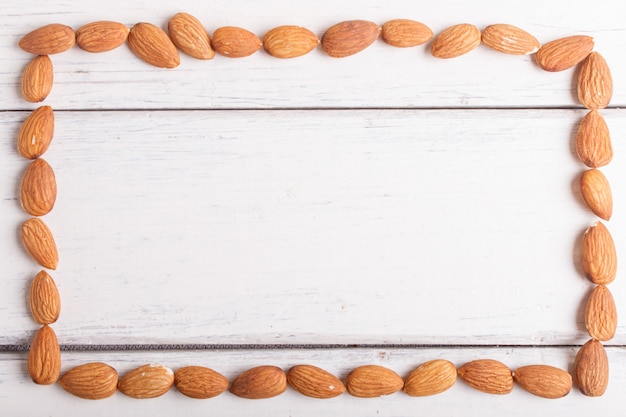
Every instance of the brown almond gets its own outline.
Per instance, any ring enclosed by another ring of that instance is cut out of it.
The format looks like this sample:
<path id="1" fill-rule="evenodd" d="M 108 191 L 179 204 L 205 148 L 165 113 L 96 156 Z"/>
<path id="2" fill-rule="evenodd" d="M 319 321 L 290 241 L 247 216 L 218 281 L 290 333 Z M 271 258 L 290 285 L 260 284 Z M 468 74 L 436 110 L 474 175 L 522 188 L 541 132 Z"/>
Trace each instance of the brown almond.
<path id="1" fill-rule="evenodd" d="M 287 382 L 293 389 L 306 396 L 321 399 L 325 399 L 337 397 L 345 392 L 345 386 L 339 379 L 330 373 L 320 368 L 310 365 L 298 365 L 291 368 L 287 373 Z"/>
<path id="2" fill-rule="evenodd" d="M 613 239 L 607 228 L 601 222 L 597 222 L 587 229 L 583 237 L 581 246 L 582 264 L 582 268 L 585 275 L 592 283 L 606 285 L 612 282 L 616 278 L 617 264 L 617 256 Z"/>
<path id="3" fill-rule="evenodd" d="M 122 23 L 110 21 L 97 21 L 85 25 L 79 28 L 76 32 L 76 44 L 82 49 L 88 52 L 97 53 L 110 51 L 117 48 L 126 42 L 129 32 L 128 27 Z"/>
<path id="4" fill-rule="evenodd" d="M 60 315 L 61 303 L 60 296 L 56 285 L 53 279 L 47 272 L 42 270 L 36 275 L 31 284 L 29 295 L 30 307 L 31 313 L 33 318 L 37 323 L 42 325 L 55 323 Z"/>
<path id="5" fill-rule="evenodd" d="M 22 178 L 20 193 L 20 201 L 23 208 L 27 213 L 33 216 L 42 216 L 49 213 L 53 208 L 56 200 L 57 190 L 57 186 L 54 172 L 51 166 L 42 158 L 38 158 L 32 162 L 26 170 Z"/>
<path id="6" fill-rule="evenodd" d="M 274 397 L 283 393 L 287 388 L 287 384 L 286 375 L 281 368 L 274 366 L 259 366 L 243 372 L 233 381 L 229 389 L 231 393 L 239 397 L 249 399 L 262 399 Z"/>
<path id="7" fill-rule="evenodd" d="M 584 172 L 581 177 L 580 182 L 581 193 L 584 200 L 588 207 L 598 216 L 603 219 L 608 221 L 612 217 L 613 203 L 612 193 L 609 182 L 601 171 L 597 169 L 589 169 Z"/>
<path id="8" fill-rule="evenodd" d="M 380 34 L 382 29 L 379 25 L 373 22 L 362 20 L 351 20 L 338 23 L 327 29 L 323 35 L 321 41 L 322 48 L 329 56 L 337 58 L 350 56 L 362 51 L 376 41 Z"/>
<path id="9" fill-rule="evenodd" d="M 587 302 L 585 314 L 585 325 L 590 336 L 594 339 L 601 341 L 607 341 L 612 339 L 616 333 L 617 325 L 617 308 L 613 297 L 609 289 L 603 285 L 598 285 L 593 290 Z"/>
<path id="10" fill-rule="evenodd" d="M 533 394 L 545 398 L 554 399 L 564 397 L 571 391 L 572 383 L 572 376 L 567 372 L 558 368 L 546 365 L 528 365 L 517 369 L 514 373 L 514 378 L 520 387 Z"/>
<path id="11" fill-rule="evenodd" d="M 474 361 L 464 364 L 458 371 L 458 376 L 473 388 L 486 393 L 493 394 L 497 394 L 501 395 L 510 393 L 513 389 L 514 383 L 512 372 L 506 365 L 496 360 L 484 359 Z"/>
<path id="12" fill-rule="evenodd" d="M 118 379 L 118 374 L 116 370 L 107 364 L 99 362 L 95 362 L 85 364 L 72 368 L 63 375 L 59 381 L 62 388 L 69 393 L 83 399 L 96 400 L 108 398 L 114 395 L 117 389 Z"/>
<path id="13" fill-rule="evenodd" d="M 586 165 L 592 168 L 596 168 L 607 165 L 613 159 L 613 149 L 611 141 L 609 129 L 602 115 L 596 110 L 591 110 L 582 120 L 577 131 L 576 140 L 576 149 L 579 159 Z"/>
<path id="14" fill-rule="evenodd" d="M 240 58 L 250 56 L 259 50 L 262 46 L 261 41 L 254 33 L 239 27 L 227 26 L 216 29 L 213 34 L 212 44 L 215 51 L 221 55 L 233 58 Z"/>
<path id="15" fill-rule="evenodd" d="M 346 388 L 348 392 L 355 397 L 368 398 L 379 397 L 392 394 L 402 389 L 404 384 L 402 378 L 394 371 L 384 367 L 376 365 L 365 365 L 355 369 L 346 377 Z"/>
<path id="16" fill-rule="evenodd" d="M 594 397 L 601 396 L 605 393 L 609 380 L 609 367 L 608 358 L 605 349 L 599 341 L 591 339 L 581 347 L 576 356 L 574 367 L 574 380 L 580 390 L 584 395 Z"/>
<path id="17" fill-rule="evenodd" d="M 489 47 L 497 51 L 508 54 L 519 55 L 528 55 L 537 52 L 540 47 L 539 41 L 529 33 L 518 27 L 508 24 L 494 24 L 485 28 L 482 33 L 482 42 Z"/>
<path id="18" fill-rule="evenodd" d="M 459 24 L 450 27 L 441 32 L 434 40 L 431 49 L 432 55 L 438 58 L 446 59 L 460 56 L 469 52 L 478 46 L 481 41 L 481 32 L 475 25 L 469 24 Z"/>
<path id="19" fill-rule="evenodd" d="M 21 127 L 18 136 L 17 149 L 21 156 L 27 159 L 36 159 L 45 153 L 51 144 L 54 132 L 54 116 L 53 109 L 49 106 L 41 106 L 36 109 L 26 118 Z"/>
<path id="20" fill-rule="evenodd" d="M 23 98 L 30 102 L 36 103 L 44 101 L 50 93 L 53 86 L 53 65 L 50 59 L 47 55 L 39 55 L 32 59 L 23 72 L 21 83 L 21 90 Z"/>
<path id="21" fill-rule="evenodd" d="M 61 24 L 49 24 L 32 31 L 23 37 L 19 42 L 19 47 L 23 50 L 30 53 L 38 55 L 49 55 L 63 52 L 74 46 L 75 42 L 75 34 L 71 27 Z"/>
<path id="22" fill-rule="evenodd" d="M 382 37 L 383 41 L 390 45 L 397 47 L 411 47 L 420 45 L 426 43 L 433 37 L 433 33 L 431 29 L 423 23 L 407 19 L 396 19 L 384 23 L 382 27 Z"/>
<path id="23" fill-rule="evenodd" d="M 52 234 L 50 230 L 42 220 L 38 218 L 33 218 L 24 222 L 21 229 L 21 236 L 23 245 L 28 254 L 38 263 L 43 267 L 54 270 L 58 264 L 58 251 Z"/>
<path id="24" fill-rule="evenodd" d="M 405 378 L 404 383 L 403 391 L 410 396 L 426 396 L 435 395 L 444 392 L 455 384 L 457 377 L 457 371 L 455 366 L 450 361 L 444 360 L 432 360 L 421 365 L 415 369 Z"/>
<path id="25" fill-rule="evenodd" d="M 295 58 L 307 54 L 317 47 L 319 40 L 316 34 L 305 28 L 297 26 L 281 26 L 272 29 L 265 34 L 262 41 L 265 51 L 272 56 L 279 58 Z"/>
<path id="26" fill-rule="evenodd" d="M 592 37 L 583 35 L 576 35 L 555 40 L 545 44 L 538 50 L 536 56 L 537 62 L 541 68 L 547 71 L 554 72 L 562 71 L 573 67 L 585 59 L 591 52 L 594 46 L 594 41 Z"/>
<path id="27" fill-rule="evenodd" d="M 147 364 L 130 371 L 121 378 L 118 383 L 118 390 L 129 397 L 140 399 L 156 398 L 165 394 L 172 386 L 174 382 L 174 374 L 172 370 L 160 364 Z"/>
<path id="28" fill-rule="evenodd" d="M 35 384 L 48 385 L 55 383 L 59 378 L 61 365 L 61 356 L 60 347 L 54 330 L 49 325 L 44 325 L 35 335 L 30 346 L 27 359 L 27 363 L 28 373 Z"/>
<path id="29" fill-rule="evenodd" d="M 198 366 L 187 366 L 177 370 L 174 375 L 174 383 L 177 390 L 186 396 L 198 399 L 203 399 L 212 398 L 221 394 L 228 388 L 228 379 L 221 374 L 209 368 Z"/>
<path id="30" fill-rule="evenodd" d="M 197 59 L 206 60 L 212 59 L 216 54 L 212 47 L 210 37 L 207 31 L 199 20 L 188 13 L 181 12 L 173 16 L 168 23 L 168 33 L 173 43 L 183 52 Z"/>
<path id="31" fill-rule="evenodd" d="M 133 26 L 128 35 L 128 44 L 130 48 L 139 58 L 152 65 L 161 68 L 176 68 L 180 63 L 180 57 L 176 48 L 166 33 L 158 27 L 150 23 L 141 22 Z"/>
<path id="32" fill-rule="evenodd" d="M 593 109 L 606 108 L 611 100 L 613 92 L 613 82 L 611 72 L 605 59 L 597 52 L 592 52 L 583 62 L 579 74 L 577 87 L 579 100 L 586 108 Z"/>

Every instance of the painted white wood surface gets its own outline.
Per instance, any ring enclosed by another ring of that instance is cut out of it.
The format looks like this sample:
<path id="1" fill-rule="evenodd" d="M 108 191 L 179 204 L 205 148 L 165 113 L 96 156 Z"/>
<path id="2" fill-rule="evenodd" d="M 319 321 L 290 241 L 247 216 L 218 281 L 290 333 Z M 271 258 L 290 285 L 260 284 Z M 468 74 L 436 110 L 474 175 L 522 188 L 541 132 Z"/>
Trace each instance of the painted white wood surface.
<path id="1" fill-rule="evenodd" d="M 464 348 L 288 350 L 249 349 L 208 351 L 64 353 L 64 368 L 90 360 L 106 360 L 123 372 L 148 361 L 172 365 L 207 364 L 231 377 L 251 366 L 270 363 L 286 368 L 297 363 L 314 363 L 342 376 L 361 363 L 380 363 L 403 374 L 425 360 L 443 356 L 459 364 L 480 357 L 497 358 L 514 367 L 534 362 L 570 368 L 576 348 L 551 346 L 583 343 L 582 305 L 590 286 L 582 277 L 576 259 L 580 234 L 595 219 L 582 206 L 575 183 L 582 168 L 573 155 L 574 127 L 585 112 L 574 102 L 573 70 L 551 75 L 538 70 L 529 57 L 505 57 L 482 47 L 455 61 L 438 61 L 428 55 L 427 48 L 395 49 L 378 42 L 362 54 L 343 60 L 331 60 L 320 51 L 293 61 L 274 60 L 261 52 L 239 61 L 220 57 L 200 63 L 183 56 L 181 67 L 173 71 L 153 69 L 139 61 L 125 48 L 96 57 L 76 49 L 54 58 L 56 85 L 47 103 L 57 109 L 57 136 L 47 157 L 59 179 L 59 199 L 55 211 L 47 217 L 61 248 L 61 266 L 54 275 L 64 302 L 61 320 L 55 327 L 63 344 L 294 343 L 380 343 L 528 345 L 516 348 Z M 610 0 L 590 7 L 588 2 L 480 2 L 443 1 L 426 5 L 405 1 L 322 2 L 228 1 L 171 3 L 116 0 L 100 4 L 65 1 L 2 4 L 0 42 L 0 233 L 9 238 L 0 256 L 4 276 L 0 286 L 0 345 L 18 347 L 28 343 L 35 328 L 26 309 L 28 280 L 37 270 L 18 245 L 18 223 L 25 218 L 16 199 L 20 175 L 27 164 L 14 152 L 14 138 L 31 105 L 19 98 L 19 76 L 29 57 L 14 46 L 24 33 L 45 23 L 60 22 L 77 27 L 92 20 L 149 21 L 161 25 L 182 9 L 196 14 L 210 29 L 227 24 L 244 26 L 260 34 L 279 24 L 302 24 L 321 34 L 326 27 L 345 19 L 363 18 L 381 22 L 403 16 L 428 23 L 437 32 L 454 23 L 513 23 L 525 28 L 544 41 L 577 33 L 591 34 L 613 69 L 616 87 L 613 107 L 626 103 L 623 76 L 624 3 Z M 604 398 L 592 400 L 575 393 L 560 401 L 544 401 L 517 390 L 507 398 L 478 394 L 460 383 L 446 395 L 417 401 L 401 394 L 366 402 L 347 396 L 328 402 L 312 401 L 292 393 L 261 403 L 239 400 L 227 394 L 211 402 L 194 402 L 173 392 L 155 401 L 136 402 L 121 396 L 96 404 L 72 398 L 57 387 L 35 387 L 26 376 L 24 353 L 0 353 L 0 404 L 12 415 L 66 415 L 69 409 L 84 415 L 200 415 L 211 409 L 223 415 L 418 414 L 457 415 L 553 413 L 589 414 L 622 406 L 624 329 L 622 325 L 609 351 L 612 365 L 611 387 Z M 615 109 L 604 111 L 613 133 L 616 158 L 605 170 L 616 197 L 615 218 L 609 223 L 619 249 L 626 234 L 626 222 L 621 219 L 624 113 Z M 622 311 L 624 284 L 618 279 L 611 288 Z M 434 107 L 456 108 L 443 111 L 392 110 Z M 473 107 L 522 109 L 518 110 L 460 110 Z M 555 107 L 563 110 L 528 110 L 524 107 Z M 227 111 L 234 108 L 265 110 Z"/>

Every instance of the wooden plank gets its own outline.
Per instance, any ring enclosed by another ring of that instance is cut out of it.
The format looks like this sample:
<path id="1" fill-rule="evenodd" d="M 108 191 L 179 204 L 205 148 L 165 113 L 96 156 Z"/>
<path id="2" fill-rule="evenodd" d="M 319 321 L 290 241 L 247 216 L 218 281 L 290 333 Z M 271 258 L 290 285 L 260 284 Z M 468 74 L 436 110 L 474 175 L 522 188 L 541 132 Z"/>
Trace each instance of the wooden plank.
<path id="1" fill-rule="evenodd" d="M 585 111 L 575 110 L 359 111 L 57 112 L 57 136 L 46 158 L 56 170 L 60 199 L 45 220 L 55 233 L 61 256 L 60 266 L 53 274 L 62 292 L 63 316 L 55 327 L 63 344 L 184 343 L 338 343 L 565 344 L 585 342 L 582 309 L 590 285 L 581 275 L 576 254 L 582 231 L 596 219 L 582 204 L 575 184 L 582 167 L 572 153 L 572 131 Z M 1 344 L 27 344 L 33 324 L 25 307 L 29 278 L 39 270 L 19 246 L 18 238 L 10 239 L 2 256 L 7 278 L 0 300 L 10 317 L 0 338 Z M 3 142 L 0 163 L 4 236 L 16 236 L 16 228 L 26 217 L 15 198 L 17 183 L 26 163 L 17 156 L 10 142 Z M 625 153 L 621 141 L 615 141 L 617 160 L 605 170 L 616 191 L 624 187 L 624 179 L 616 173 Z M 622 110 L 604 112 L 614 132 L 625 131 Z M 626 223 L 618 217 L 609 224 L 619 248 L 626 230 Z M 9 114 L 1 128 L 7 138 L 25 114 Z M 611 287 L 620 306 L 623 283 Z M 616 207 L 623 203 L 623 196 L 616 192 Z M 614 342 L 623 343 L 623 331 Z"/>

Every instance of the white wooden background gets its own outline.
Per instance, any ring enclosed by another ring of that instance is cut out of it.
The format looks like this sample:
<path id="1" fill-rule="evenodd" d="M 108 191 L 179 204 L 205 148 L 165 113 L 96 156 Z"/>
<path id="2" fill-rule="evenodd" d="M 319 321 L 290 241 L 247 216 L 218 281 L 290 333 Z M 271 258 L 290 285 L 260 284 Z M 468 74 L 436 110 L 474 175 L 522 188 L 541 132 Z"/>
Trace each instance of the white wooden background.
<path id="1" fill-rule="evenodd" d="M 62 296 L 62 315 L 55 328 L 64 347 L 63 370 L 87 361 L 104 360 L 123 372 L 147 362 L 161 362 L 173 368 L 190 364 L 207 365 L 232 378 L 247 368 L 268 363 L 287 368 L 298 363 L 313 363 L 343 377 L 356 366 L 375 362 L 404 374 L 428 359 L 447 358 L 458 365 L 477 358 L 497 358 L 512 367 L 541 362 L 571 370 L 577 347 L 586 340 L 582 316 L 590 285 L 581 275 L 578 255 L 581 232 L 596 219 L 583 206 L 576 184 L 583 167 L 576 159 L 572 139 L 585 111 L 575 102 L 574 69 L 553 75 L 539 70 L 530 57 L 504 56 L 481 46 L 466 56 L 448 61 L 432 59 L 426 46 L 398 50 L 379 41 L 357 56 L 332 60 L 320 50 L 288 62 L 259 52 L 248 58 L 201 62 L 182 55 L 180 68 L 171 71 L 152 68 L 135 58 L 126 47 L 98 56 L 75 49 L 53 58 L 56 84 L 47 102 L 56 110 L 56 135 L 46 158 L 55 169 L 59 186 L 57 206 L 45 219 L 55 234 L 62 259 L 54 276 Z M 415 400 L 401 393 L 371 401 L 345 396 L 325 401 L 308 399 L 294 392 L 259 402 L 239 399 L 227 393 L 213 400 L 193 401 L 173 391 L 156 400 L 137 401 L 119 394 L 102 402 L 75 399 L 58 387 L 36 387 L 25 374 L 25 349 L 37 327 L 29 315 L 26 299 L 30 279 L 38 270 L 18 244 L 18 225 L 26 218 L 17 199 L 20 177 L 27 164 L 14 149 L 20 124 L 34 106 L 19 97 L 20 74 L 30 57 L 15 46 L 25 32 L 54 21 L 77 27 L 95 20 L 148 21 L 163 27 L 176 11 L 191 11 L 211 30 L 224 25 L 240 25 L 260 35 L 280 24 L 304 25 L 320 35 L 335 22 L 360 18 L 382 23 L 397 17 L 423 21 L 437 33 L 453 24 L 467 22 L 483 27 L 504 21 L 527 29 L 542 42 L 574 34 L 590 34 L 614 71 L 615 92 L 611 108 L 603 112 L 611 129 L 616 157 L 604 171 L 614 188 L 615 214 L 609 225 L 620 255 L 626 245 L 624 132 L 625 75 L 626 4 L 616 0 L 597 2 L 569 1 L 483 2 L 342 1 L 161 1 L 113 0 L 91 4 L 76 1 L 20 2 L 9 0 L 0 5 L 0 228 L 2 238 L 0 296 L 0 405 L 6 415 L 206 415 L 367 415 L 461 415 L 598 414 L 626 404 L 626 334 L 623 324 L 608 348 L 612 380 L 604 398 L 588 399 L 575 390 L 567 398 L 548 402 L 517 389 L 505 398 L 478 393 L 460 382 L 443 395 Z M 621 313 L 626 302 L 621 274 L 611 288 Z"/>

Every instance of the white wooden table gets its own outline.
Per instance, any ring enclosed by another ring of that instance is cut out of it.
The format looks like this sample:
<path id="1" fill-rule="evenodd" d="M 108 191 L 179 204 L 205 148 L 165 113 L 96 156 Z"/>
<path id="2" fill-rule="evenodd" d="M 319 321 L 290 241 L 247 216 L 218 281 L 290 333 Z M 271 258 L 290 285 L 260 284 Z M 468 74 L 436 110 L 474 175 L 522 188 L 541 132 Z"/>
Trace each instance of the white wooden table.
<path id="1" fill-rule="evenodd" d="M 45 218 L 57 238 L 61 263 L 53 274 L 62 296 L 62 314 L 54 328 L 63 347 L 63 371 L 86 361 L 106 361 L 122 373 L 145 363 L 160 362 L 172 368 L 193 364 L 209 366 L 231 379 L 252 366 L 271 364 L 286 369 L 301 362 L 317 365 L 341 377 L 360 364 L 381 364 L 403 375 L 424 361 L 443 357 L 459 365 L 477 358 L 498 359 L 512 368 L 540 362 L 571 370 L 578 346 L 585 342 L 584 304 L 592 285 L 582 276 L 579 259 L 581 233 L 596 220 L 582 202 L 576 183 L 584 167 L 575 157 L 574 135 L 585 110 L 575 101 L 574 70 L 551 74 L 540 70 L 531 57 L 504 56 L 483 46 L 453 61 L 431 58 L 427 46 L 401 50 L 379 41 L 361 53 L 345 59 L 332 59 L 319 50 L 295 60 L 278 60 L 261 51 L 248 58 L 196 61 L 184 55 L 177 70 L 152 69 L 123 47 L 105 54 L 89 54 L 76 48 L 54 57 L 55 85 L 46 103 L 56 109 L 55 139 L 45 158 L 54 167 L 60 192 L 54 211 Z M 615 213 L 609 225 L 620 255 L 626 246 L 624 110 L 626 103 L 625 2 L 531 1 L 521 3 L 441 1 L 424 4 L 403 0 L 347 2 L 225 1 L 152 2 L 112 0 L 90 5 L 80 2 L 5 2 L 0 8 L 0 231 L 2 238 L 0 296 L 0 405 L 7 416 L 90 415 L 260 415 L 464 415 L 599 415 L 625 405 L 626 359 L 624 326 L 607 346 L 611 367 L 610 386 L 603 398 L 586 398 L 575 389 L 564 399 L 547 401 L 517 389 L 505 397 L 479 393 L 460 381 L 444 395 L 416 399 L 401 393 L 369 401 L 345 395 L 332 400 L 312 400 L 291 390 L 271 400 L 242 400 L 226 392 L 213 400 L 191 400 L 173 390 L 157 400 L 133 400 L 121 394 L 99 402 L 79 400 L 57 386 L 35 386 L 26 374 L 26 349 L 36 329 L 26 303 L 30 279 L 39 270 L 22 249 L 18 237 L 19 224 L 27 218 L 17 199 L 20 178 L 27 164 L 14 149 L 19 126 L 33 106 L 19 96 L 20 75 L 30 56 L 17 48 L 17 40 L 32 29 L 56 21 L 76 28 L 91 21 L 150 22 L 163 27 L 176 11 L 189 11 L 211 30 L 224 25 L 242 26 L 260 35 L 282 24 L 298 24 L 320 34 L 335 22 L 364 18 L 381 24 L 396 17 L 424 21 L 436 33 L 456 23 L 511 23 L 526 29 L 543 42 L 575 34 L 590 34 L 612 69 L 616 88 L 610 108 L 602 111 L 612 132 L 615 160 L 603 170 L 614 191 Z M 622 273 L 610 287 L 621 311 L 626 302 Z"/>

